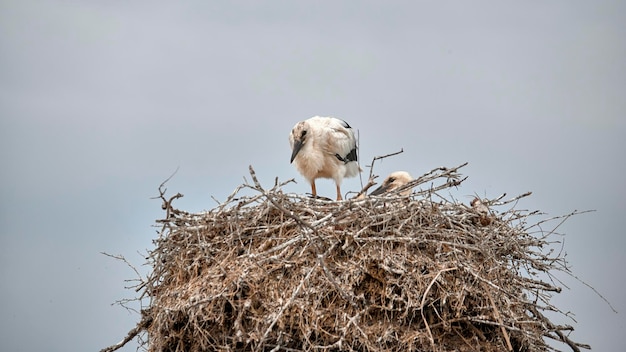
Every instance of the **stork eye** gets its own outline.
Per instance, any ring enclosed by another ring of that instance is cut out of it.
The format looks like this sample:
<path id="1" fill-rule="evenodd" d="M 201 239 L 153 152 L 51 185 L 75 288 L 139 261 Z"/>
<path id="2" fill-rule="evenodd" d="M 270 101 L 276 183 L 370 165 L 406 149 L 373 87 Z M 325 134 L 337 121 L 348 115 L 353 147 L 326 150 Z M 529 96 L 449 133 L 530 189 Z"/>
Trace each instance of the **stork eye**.
<path id="1" fill-rule="evenodd" d="M 395 177 L 390 177 L 389 179 L 389 183 L 391 183 L 395 181 Z"/>
<path id="2" fill-rule="evenodd" d="M 301 137 L 303 137 L 307 134 L 307 130 L 303 130 L 301 133 Z"/>

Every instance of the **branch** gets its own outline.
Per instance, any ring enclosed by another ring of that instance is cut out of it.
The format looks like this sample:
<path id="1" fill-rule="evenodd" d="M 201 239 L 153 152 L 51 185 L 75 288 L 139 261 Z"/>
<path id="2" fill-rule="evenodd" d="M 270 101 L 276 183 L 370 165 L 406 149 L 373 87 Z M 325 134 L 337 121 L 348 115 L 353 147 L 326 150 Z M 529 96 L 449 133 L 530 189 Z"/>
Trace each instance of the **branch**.
<path id="1" fill-rule="evenodd" d="M 178 193 L 168 199 L 165 198 L 165 194 L 168 188 L 164 188 L 165 184 L 176 174 L 179 169 L 177 166 L 177 169 L 165 180 L 158 186 L 159 196 L 153 197 L 150 199 L 155 199 L 159 198 L 163 200 L 162 209 L 166 211 L 166 220 L 169 219 L 171 214 L 174 210 L 171 205 L 171 202 L 176 199 L 183 197 L 182 193 Z"/>
<path id="2" fill-rule="evenodd" d="M 374 164 L 376 160 L 379 160 L 396 155 L 397 155 L 404 152 L 402 148 L 400 151 L 388 154 L 382 156 L 378 156 L 374 157 L 370 166 L 369 165 L 370 169 L 369 180 L 372 180 Z"/>
<path id="3" fill-rule="evenodd" d="M 301 280 L 298 286 L 294 289 L 290 298 L 280 309 L 276 314 L 276 315 L 266 330 L 260 342 L 259 341 L 259 346 L 263 346 L 263 344 L 269 335 L 271 331 L 279 319 L 283 314 L 286 309 L 291 305 L 297 296 L 304 285 L 306 281 L 308 281 L 311 275 L 317 267 L 317 264 L 311 267 L 308 272 Z"/>
<path id="4" fill-rule="evenodd" d="M 131 340 L 144 330 L 145 330 L 149 327 L 153 320 L 151 316 L 144 315 L 141 321 L 137 325 L 137 326 L 129 331 L 127 335 L 123 340 L 116 344 L 105 348 L 99 352 L 112 352 L 117 350 L 122 347 Z"/>
<path id="5" fill-rule="evenodd" d="M 306 222 L 292 212 L 286 209 L 280 204 L 276 200 L 269 196 L 268 192 L 264 190 L 257 178 L 254 170 L 252 166 L 253 165 L 249 165 L 249 171 L 257 191 L 261 192 L 263 196 L 267 199 L 284 214 L 288 217 L 294 220 L 299 225 L 304 228 L 308 228 L 310 230 L 319 237 L 319 235 L 316 228 L 310 224 Z"/>
<path id="6" fill-rule="evenodd" d="M 538 311 L 537 307 L 531 306 L 529 308 L 534 315 L 538 318 L 551 330 L 556 333 L 560 340 L 565 343 L 575 352 L 580 352 L 580 348 L 591 349 L 590 345 L 577 343 L 571 340 L 563 333 L 559 327 L 554 325 L 551 321 Z M 553 338 L 552 336 L 546 335 L 549 337 Z"/>
<path id="7" fill-rule="evenodd" d="M 376 182 L 374 181 L 378 176 L 374 175 L 376 176 L 370 176 L 370 178 L 368 181 L 368 182 L 362 189 L 353 199 L 364 199 L 366 196 L 368 190 L 375 185 L 376 185 Z"/>
<path id="8" fill-rule="evenodd" d="M 442 273 L 450 271 L 457 270 L 454 266 L 453 268 L 442 269 L 438 271 L 438 272 L 435 276 L 431 281 L 425 290 L 422 296 L 422 299 L 420 303 L 420 310 L 423 322 L 424 322 L 429 336 L 428 336 L 434 351 L 435 349 L 435 344 L 433 335 L 428 323 L 424 314 L 424 309 L 426 298 L 430 290 L 433 285 L 437 280 Z"/>
<path id="9" fill-rule="evenodd" d="M 509 334 L 508 334 L 503 322 L 502 318 L 500 315 L 499 311 L 496 306 L 489 289 L 483 281 L 483 285 L 488 298 L 493 310 L 494 314 L 494 316 L 500 325 L 501 331 L 504 337 L 505 341 L 507 345 L 507 350 L 509 351 L 513 351 L 513 348 L 510 341 Z"/>

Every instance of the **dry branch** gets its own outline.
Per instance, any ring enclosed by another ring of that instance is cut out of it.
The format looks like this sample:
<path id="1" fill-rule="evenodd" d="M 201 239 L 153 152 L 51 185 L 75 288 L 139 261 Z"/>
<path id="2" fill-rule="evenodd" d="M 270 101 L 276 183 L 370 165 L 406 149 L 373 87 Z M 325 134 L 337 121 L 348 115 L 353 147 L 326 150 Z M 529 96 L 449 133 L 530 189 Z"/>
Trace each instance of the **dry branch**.
<path id="1" fill-rule="evenodd" d="M 127 335 L 123 340 L 116 344 L 103 349 L 99 352 L 112 352 L 117 350 L 124 346 L 127 343 L 133 339 L 138 335 L 148 329 L 152 321 L 152 317 L 145 315 L 142 319 L 137 325 L 137 326 L 129 331 Z"/>

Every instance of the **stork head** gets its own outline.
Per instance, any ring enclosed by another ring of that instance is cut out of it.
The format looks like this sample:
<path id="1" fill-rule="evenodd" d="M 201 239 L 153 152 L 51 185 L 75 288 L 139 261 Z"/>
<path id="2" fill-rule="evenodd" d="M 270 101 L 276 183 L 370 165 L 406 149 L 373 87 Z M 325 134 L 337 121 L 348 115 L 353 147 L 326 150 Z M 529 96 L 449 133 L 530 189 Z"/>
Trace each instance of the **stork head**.
<path id="1" fill-rule="evenodd" d="M 404 185 L 413 180 L 412 176 L 408 172 L 404 171 L 397 171 L 392 173 L 383 181 L 382 185 L 373 191 L 370 195 L 380 195 L 398 188 Z M 410 195 L 411 189 L 406 190 L 402 191 L 401 195 Z"/>
<path id="2" fill-rule="evenodd" d="M 488 206 L 483 203 L 480 198 L 476 197 L 470 202 L 471 207 L 477 211 L 477 212 L 485 214 L 489 213 L 489 209 Z"/>
<path id="3" fill-rule="evenodd" d="M 305 121 L 301 121 L 296 124 L 293 128 L 290 134 L 289 139 L 292 150 L 292 154 L 291 156 L 290 163 L 293 161 L 303 146 L 306 142 L 307 135 L 309 124 Z"/>

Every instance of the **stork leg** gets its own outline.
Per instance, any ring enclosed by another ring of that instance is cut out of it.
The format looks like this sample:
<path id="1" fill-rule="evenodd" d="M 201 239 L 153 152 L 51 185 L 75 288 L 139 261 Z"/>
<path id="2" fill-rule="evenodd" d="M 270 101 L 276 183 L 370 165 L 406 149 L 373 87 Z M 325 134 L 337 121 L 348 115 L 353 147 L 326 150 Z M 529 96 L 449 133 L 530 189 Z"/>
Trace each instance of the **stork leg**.
<path id="1" fill-rule="evenodd" d="M 340 185 L 338 184 L 336 185 L 337 197 L 337 201 L 342 200 L 341 190 L 340 189 Z"/>
<path id="2" fill-rule="evenodd" d="M 317 197 L 315 181 L 314 179 L 313 181 L 311 181 L 312 197 L 315 198 Z"/>

